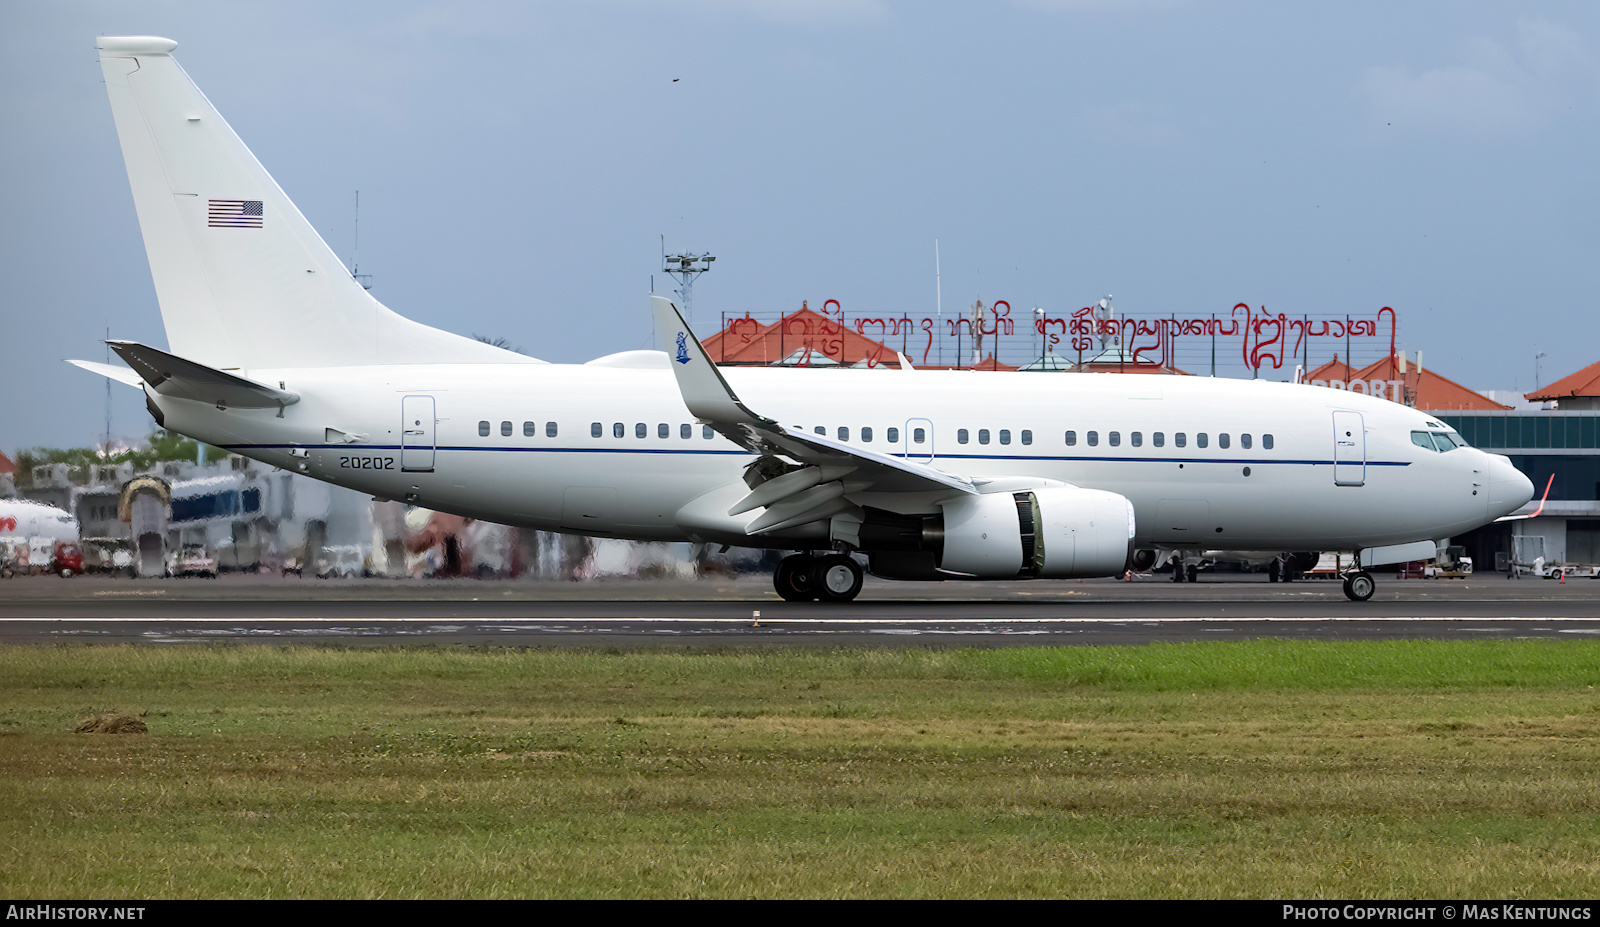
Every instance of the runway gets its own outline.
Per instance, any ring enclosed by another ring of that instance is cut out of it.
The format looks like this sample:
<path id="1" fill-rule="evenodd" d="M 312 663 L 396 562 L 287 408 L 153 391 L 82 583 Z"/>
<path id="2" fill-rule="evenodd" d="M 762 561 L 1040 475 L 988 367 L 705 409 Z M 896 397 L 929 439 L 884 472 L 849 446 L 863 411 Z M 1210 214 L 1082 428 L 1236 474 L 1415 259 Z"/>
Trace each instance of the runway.
<path id="1" fill-rule="evenodd" d="M 1386 639 L 1582 638 L 1600 635 L 1600 582 L 1509 579 L 1495 573 L 1448 581 L 1379 579 L 1379 591 L 1369 603 L 1350 603 L 1330 580 L 1269 585 L 1262 576 L 1224 573 L 1189 585 L 1157 579 L 986 583 L 870 583 L 858 601 L 843 605 L 782 602 L 762 576 L 688 581 L 557 583 L 391 580 L 310 580 L 254 576 L 138 581 L 100 577 L 22 577 L 0 582 L 0 644 L 113 643 L 167 645 L 203 642 L 392 646 L 399 645 L 640 648 L 656 647 L 861 646 L 983 647 L 1129 644 L 1258 638 L 1341 640 Z"/>

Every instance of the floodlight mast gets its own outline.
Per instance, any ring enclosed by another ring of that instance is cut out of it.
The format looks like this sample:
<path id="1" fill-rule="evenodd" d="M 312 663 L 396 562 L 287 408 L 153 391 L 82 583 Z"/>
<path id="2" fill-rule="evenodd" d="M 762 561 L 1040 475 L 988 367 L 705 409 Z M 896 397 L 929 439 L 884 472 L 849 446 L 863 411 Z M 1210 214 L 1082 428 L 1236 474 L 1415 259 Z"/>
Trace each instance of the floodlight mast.
<path id="1" fill-rule="evenodd" d="M 710 269 L 710 263 L 717 259 L 708 253 L 696 255 L 684 253 L 663 256 L 663 271 L 678 280 L 680 285 L 681 307 L 691 328 L 694 322 L 693 312 L 692 289 L 696 277 Z"/>

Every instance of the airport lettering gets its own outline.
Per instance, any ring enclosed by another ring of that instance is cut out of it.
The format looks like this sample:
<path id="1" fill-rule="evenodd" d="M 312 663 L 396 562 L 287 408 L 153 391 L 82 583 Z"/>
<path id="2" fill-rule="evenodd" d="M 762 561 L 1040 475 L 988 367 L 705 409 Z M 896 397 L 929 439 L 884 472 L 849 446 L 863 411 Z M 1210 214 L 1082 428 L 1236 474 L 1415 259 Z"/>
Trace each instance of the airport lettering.
<path id="1" fill-rule="evenodd" d="M 1106 307 L 1087 306 L 1062 316 L 1035 309 L 1031 327 L 1040 339 L 1040 352 L 1058 350 L 1098 353 L 1111 341 L 1121 347 L 1119 364 L 1131 367 L 1168 367 L 1178 362 L 1180 343 L 1216 363 L 1218 338 L 1238 341 L 1242 364 L 1251 370 L 1279 369 L 1299 359 L 1309 367 L 1313 344 L 1347 354 L 1356 349 L 1382 348 L 1384 314 L 1388 314 L 1388 356 L 1396 356 L 1398 331 L 1396 310 L 1386 305 L 1367 317 L 1291 315 L 1240 301 L 1226 314 L 1189 314 L 1150 318 L 1118 317 Z M 971 315 L 927 317 L 860 316 L 849 320 L 837 299 L 828 299 L 820 313 L 783 317 L 773 330 L 747 312 L 742 317 L 723 317 L 722 357 L 776 330 L 780 350 L 785 354 L 802 347 L 839 360 L 844 354 L 848 332 L 881 342 L 865 357 L 868 367 L 897 362 L 897 351 L 883 341 L 897 338 L 912 357 L 920 349 L 922 366 L 934 358 L 941 364 L 949 346 L 959 367 L 966 351 L 974 361 L 983 355 L 985 342 L 993 354 L 1004 340 L 1025 331 L 1029 323 L 1012 318 L 1008 300 L 996 300 L 989 306 L 975 305 Z M 1334 386 L 1381 396 L 1390 389 L 1398 396 L 1404 380 L 1365 380 Z M 681 345 L 676 361 L 687 364 L 688 357 Z"/>

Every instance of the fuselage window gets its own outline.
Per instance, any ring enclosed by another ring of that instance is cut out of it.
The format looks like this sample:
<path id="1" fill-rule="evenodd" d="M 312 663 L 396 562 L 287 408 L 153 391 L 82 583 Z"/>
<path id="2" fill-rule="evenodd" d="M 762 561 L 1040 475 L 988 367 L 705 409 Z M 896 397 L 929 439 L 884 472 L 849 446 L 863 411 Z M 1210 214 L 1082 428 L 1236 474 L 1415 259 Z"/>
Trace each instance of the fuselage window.
<path id="1" fill-rule="evenodd" d="M 969 443 L 969 433 L 968 429 L 962 428 L 957 430 L 957 440 L 958 444 L 964 445 Z"/>
<path id="2" fill-rule="evenodd" d="M 1086 441 L 1089 446 L 1098 446 L 1099 440 L 1098 431 L 1088 431 L 1086 437 Z"/>
<path id="3" fill-rule="evenodd" d="M 990 443 L 990 433 L 988 429 L 979 429 L 978 434 L 978 443 L 981 445 L 986 445 Z"/>
<path id="4" fill-rule="evenodd" d="M 1021 431 L 1020 437 L 1022 444 L 1026 446 L 1031 445 L 1033 438 L 1031 430 L 1025 429 Z"/>
<path id="5" fill-rule="evenodd" d="M 1180 448 L 1185 447 L 1187 442 L 1186 433 L 1175 433 L 1174 438 L 1174 442 L 1175 446 Z"/>
<path id="6" fill-rule="evenodd" d="M 711 426 L 705 424 L 702 428 L 702 438 L 708 440 L 712 439 L 714 435 L 714 431 Z"/>
<path id="7" fill-rule="evenodd" d="M 1199 448 L 1207 448 L 1209 439 L 1207 433 L 1197 433 L 1196 440 L 1196 446 Z"/>
<path id="8" fill-rule="evenodd" d="M 898 427 L 890 427 L 886 429 L 886 441 L 892 444 L 898 443 L 900 439 Z"/>
<path id="9" fill-rule="evenodd" d="M 657 433 L 659 439 L 666 439 L 670 437 L 670 426 L 665 423 L 658 423 Z"/>
<path id="10" fill-rule="evenodd" d="M 684 423 L 680 425 L 680 439 L 688 440 L 692 438 L 693 429 L 691 424 Z"/>
<path id="11" fill-rule="evenodd" d="M 511 421 L 502 421 L 501 426 L 501 432 L 502 436 L 511 436 L 513 432 L 513 426 Z"/>
<path id="12" fill-rule="evenodd" d="M 558 433 L 558 426 L 556 422 L 552 421 L 546 423 L 546 437 L 556 437 Z"/>
<path id="13" fill-rule="evenodd" d="M 1011 442 L 1011 432 L 1007 429 L 1001 429 L 998 434 L 999 442 L 1002 445 L 1009 445 Z"/>
<path id="14" fill-rule="evenodd" d="M 1070 430 L 1065 433 L 1065 444 L 1068 446 L 1075 446 L 1077 442 L 1077 435 L 1075 431 L 1070 431 Z"/>
<path id="15" fill-rule="evenodd" d="M 1226 449 L 1230 447 L 1230 436 L 1226 433 L 1221 433 L 1218 437 L 1218 444 L 1219 448 Z"/>
<path id="16" fill-rule="evenodd" d="M 1130 442 L 1133 447 L 1138 447 L 1142 446 L 1143 440 L 1142 432 L 1132 432 L 1130 438 L 1131 438 Z"/>
<path id="17" fill-rule="evenodd" d="M 814 426 L 814 433 L 821 435 L 826 435 L 826 430 L 825 426 L 819 426 Z"/>
<path id="18" fill-rule="evenodd" d="M 837 432 L 839 441 L 849 441 L 850 431 L 848 427 L 844 426 L 840 426 Z"/>
<path id="19" fill-rule="evenodd" d="M 1113 431 L 1108 434 L 1108 441 L 1109 445 L 1115 447 L 1121 445 L 1121 437 L 1120 432 Z"/>
<path id="20" fill-rule="evenodd" d="M 1163 447 L 1165 443 L 1165 434 L 1161 432 L 1155 432 L 1152 436 L 1152 442 L 1155 447 Z"/>
<path id="21" fill-rule="evenodd" d="M 912 430 L 912 438 L 914 443 L 919 445 L 925 443 L 926 439 L 926 430 L 920 426 Z"/>
<path id="22" fill-rule="evenodd" d="M 614 437 L 619 439 L 625 437 L 625 427 L 623 423 L 618 422 L 613 424 L 613 433 Z"/>
<path id="23" fill-rule="evenodd" d="M 526 437 L 533 437 L 536 433 L 536 426 L 534 422 L 528 421 L 523 422 L 523 435 Z"/>
<path id="24" fill-rule="evenodd" d="M 1274 440 L 1272 434 L 1262 434 L 1262 445 L 1264 450 L 1272 450 L 1274 446 Z"/>
<path id="25" fill-rule="evenodd" d="M 1242 448 L 1247 450 L 1252 448 L 1252 436 L 1248 434 L 1241 434 L 1240 439 Z"/>
<path id="26" fill-rule="evenodd" d="M 635 437 L 641 439 L 647 437 L 648 431 L 647 425 L 641 422 L 635 424 Z"/>
<path id="27" fill-rule="evenodd" d="M 861 428 L 861 440 L 865 443 L 871 443 L 873 436 L 873 429 L 869 426 L 865 426 Z"/>
<path id="28" fill-rule="evenodd" d="M 598 438 L 602 437 L 602 423 L 598 422 L 594 422 L 591 426 L 591 436 L 594 438 Z"/>
<path id="29" fill-rule="evenodd" d="M 484 420 L 479 423 L 478 431 L 480 436 L 487 437 L 490 433 L 491 426 L 489 421 Z"/>

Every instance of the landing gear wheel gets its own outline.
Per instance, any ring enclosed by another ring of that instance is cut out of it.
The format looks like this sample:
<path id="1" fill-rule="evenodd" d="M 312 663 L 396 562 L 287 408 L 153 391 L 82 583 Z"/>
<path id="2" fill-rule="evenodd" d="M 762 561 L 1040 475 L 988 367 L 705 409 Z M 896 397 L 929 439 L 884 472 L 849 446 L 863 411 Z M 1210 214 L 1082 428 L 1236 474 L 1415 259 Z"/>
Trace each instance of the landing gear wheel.
<path id="1" fill-rule="evenodd" d="M 853 600 L 862 589 L 864 575 L 861 567 L 854 559 L 846 555 L 836 554 L 818 558 L 812 572 L 815 595 L 823 602 L 847 602 Z"/>
<path id="2" fill-rule="evenodd" d="M 813 558 L 808 555 L 798 554 L 787 557 L 780 561 L 774 575 L 774 587 L 778 594 L 787 601 L 810 601 L 816 598 L 816 583 L 813 574 L 815 564 Z"/>
<path id="3" fill-rule="evenodd" d="M 1375 591 L 1375 582 L 1371 574 L 1363 570 L 1346 575 L 1343 581 L 1343 590 L 1346 596 L 1353 601 L 1364 602 L 1370 599 Z"/>
<path id="4" fill-rule="evenodd" d="M 1198 564 L 1189 564 L 1185 569 L 1185 573 L 1187 582 L 1193 583 L 1198 581 Z"/>

